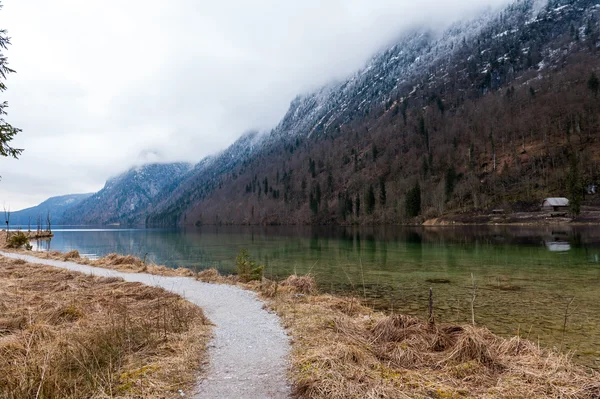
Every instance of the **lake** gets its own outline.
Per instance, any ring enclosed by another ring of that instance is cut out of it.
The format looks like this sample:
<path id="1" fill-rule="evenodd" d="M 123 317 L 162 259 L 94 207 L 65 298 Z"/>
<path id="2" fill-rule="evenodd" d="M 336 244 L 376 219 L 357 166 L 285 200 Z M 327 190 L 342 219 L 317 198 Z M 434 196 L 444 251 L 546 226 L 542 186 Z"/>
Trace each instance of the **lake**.
<path id="1" fill-rule="evenodd" d="M 475 291 L 474 310 L 476 322 L 499 334 L 509 336 L 518 334 L 544 346 L 552 346 L 575 352 L 575 360 L 600 369 L 600 228 L 551 226 L 541 228 L 508 226 L 421 228 L 388 227 L 358 228 L 263 227 L 206 227 L 171 229 L 55 229 L 53 240 L 34 243 L 34 250 L 75 250 L 92 258 L 114 252 L 134 255 L 154 263 L 187 267 L 198 270 L 213 267 L 226 274 L 235 271 L 235 257 L 240 249 L 248 249 L 252 257 L 265 267 L 265 276 L 272 278 L 284 278 L 293 273 L 314 275 L 322 291 L 353 295 L 367 300 L 372 306 L 392 312 L 401 312 L 427 318 L 429 289 L 433 288 L 435 315 L 437 322 L 471 323 L 471 302 Z"/>

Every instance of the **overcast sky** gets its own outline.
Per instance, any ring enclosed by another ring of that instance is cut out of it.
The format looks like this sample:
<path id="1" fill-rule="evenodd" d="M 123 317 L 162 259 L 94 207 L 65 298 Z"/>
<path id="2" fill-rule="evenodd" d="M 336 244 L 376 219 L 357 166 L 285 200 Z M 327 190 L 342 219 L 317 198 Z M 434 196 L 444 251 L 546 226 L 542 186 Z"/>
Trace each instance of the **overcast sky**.
<path id="1" fill-rule="evenodd" d="M 7 121 L 24 130 L 12 143 L 25 151 L 19 160 L 0 159 L 0 206 L 5 204 L 13 210 L 35 205 L 51 196 L 96 191 L 102 187 L 106 179 L 134 165 L 150 162 L 196 161 L 225 148 L 243 133 L 251 129 L 267 130 L 276 125 L 296 95 L 343 78 L 363 66 L 375 52 L 392 44 L 405 30 L 417 25 L 443 26 L 462 18 L 468 18 L 485 8 L 502 6 L 510 0 L 309 0 L 295 1 L 273 0 L 231 0 L 227 1 L 191 0 L 53 0 L 3 0 L 4 8 L 0 12 L 0 28 L 8 29 L 13 44 L 6 53 L 10 64 L 18 72 L 8 77 L 8 90 L 1 100 L 9 101 Z"/>

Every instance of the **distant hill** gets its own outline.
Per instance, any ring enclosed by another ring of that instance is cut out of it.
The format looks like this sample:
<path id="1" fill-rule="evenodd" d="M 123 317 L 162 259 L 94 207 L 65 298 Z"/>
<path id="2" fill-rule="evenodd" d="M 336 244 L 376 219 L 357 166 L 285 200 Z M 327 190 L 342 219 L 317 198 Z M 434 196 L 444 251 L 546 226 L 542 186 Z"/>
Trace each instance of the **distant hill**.
<path id="1" fill-rule="evenodd" d="M 48 213 L 50 213 L 52 224 L 61 224 L 61 220 L 64 213 L 68 209 L 77 205 L 84 200 L 92 195 L 92 193 L 85 194 L 75 194 L 52 197 L 36 206 L 18 211 L 11 212 L 10 219 L 10 225 L 22 225 L 27 226 L 30 222 L 33 229 L 37 225 L 38 217 L 41 217 L 44 225 L 46 225 L 46 220 Z M 5 218 L 2 214 L 1 218 Z"/>
<path id="2" fill-rule="evenodd" d="M 150 164 L 133 168 L 122 174 L 107 181 L 103 189 L 87 198 L 68 210 L 63 216 L 62 220 L 63 224 L 96 224 L 100 225 L 109 224 L 132 224 L 136 222 L 127 216 L 138 211 L 147 209 L 152 206 L 152 202 L 156 195 L 163 190 L 170 191 L 177 185 L 182 177 L 191 170 L 192 165 L 185 163 L 172 163 L 170 164 Z"/>

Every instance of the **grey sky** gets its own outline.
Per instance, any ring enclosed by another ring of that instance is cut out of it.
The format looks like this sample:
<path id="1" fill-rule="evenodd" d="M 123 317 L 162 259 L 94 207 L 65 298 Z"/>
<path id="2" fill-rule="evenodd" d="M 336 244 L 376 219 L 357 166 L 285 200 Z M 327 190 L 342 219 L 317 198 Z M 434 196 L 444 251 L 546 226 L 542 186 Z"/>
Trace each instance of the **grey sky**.
<path id="1" fill-rule="evenodd" d="M 98 191 L 108 177 L 145 162 L 197 161 L 228 146 L 245 131 L 252 129 L 269 129 L 279 121 L 296 95 L 316 88 L 332 80 L 343 78 L 361 67 L 374 53 L 390 44 L 407 28 L 423 24 L 439 27 L 462 18 L 468 18 L 485 8 L 505 5 L 509 0 L 412 0 L 305 0 L 301 1 L 263 0 L 198 1 L 186 0 L 157 1 L 153 0 L 5 0 L 0 15 L 0 27 L 8 29 L 13 43 L 7 53 L 10 64 L 19 73 L 9 76 L 3 100 L 9 100 L 8 121 L 24 130 L 13 143 L 25 151 L 19 161 L 0 159 L 0 205 L 7 204 L 14 210 L 34 205 L 53 195 Z"/>

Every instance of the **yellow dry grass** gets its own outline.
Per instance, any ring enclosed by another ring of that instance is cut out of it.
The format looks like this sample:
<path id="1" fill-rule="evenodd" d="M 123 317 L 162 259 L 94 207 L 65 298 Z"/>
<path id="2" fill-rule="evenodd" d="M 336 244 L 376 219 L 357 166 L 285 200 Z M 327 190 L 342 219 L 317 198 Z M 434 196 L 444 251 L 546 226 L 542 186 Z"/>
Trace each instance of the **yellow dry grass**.
<path id="1" fill-rule="evenodd" d="M 295 397 L 317 399 L 334 398 L 528 398 L 596 399 L 600 397 L 600 377 L 597 372 L 572 363 L 569 356 L 540 348 L 533 343 L 518 337 L 507 339 L 496 336 L 485 328 L 428 323 L 413 317 L 401 315 L 387 315 L 364 306 L 357 299 L 318 294 L 314 280 L 309 276 L 292 276 L 280 283 L 264 279 L 242 285 L 235 276 L 221 276 L 215 269 L 197 273 L 196 279 L 216 283 L 235 284 L 259 292 L 269 308 L 277 313 L 292 336 L 292 365 L 291 374 Z"/>
<path id="2" fill-rule="evenodd" d="M 402 315 L 386 315 L 362 306 L 355 298 L 343 298 L 326 295 L 304 295 L 289 287 L 279 290 L 276 296 L 265 295 L 270 307 L 278 313 L 293 336 L 292 376 L 294 383 L 294 396 L 304 398 L 572 398 L 598 398 L 600 394 L 600 376 L 596 373 L 573 364 L 568 356 L 541 349 L 531 342 L 520 338 L 502 339 L 484 328 L 427 323 L 416 318 Z"/>
<path id="3" fill-rule="evenodd" d="M 186 268 L 172 268 L 162 265 L 157 265 L 145 262 L 140 258 L 129 255 L 119 255 L 115 253 L 109 254 L 96 260 L 92 260 L 80 257 L 79 251 L 71 251 L 66 254 L 58 251 L 50 251 L 46 252 L 38 252 L 33 255 L 42 259 L 48 259 L 65 261 L 69 261 L 85 265 L 105 268 L 123 272 L 138 273 L 146 273 L 163 276 L 195 277 L 195 273 Z"/>
<path id="4" fill-rule="evenodd" d="M 166 291 L 136 283 L 127 283 L 120 279 L 88 276 L 51 267 L 0 257 L 0 398 L 12 399 L 29 398 L 180 398 L 179 390 L 189 393 L 195 386 L 211 328 L 201 309 L 177 296 Z"/>

